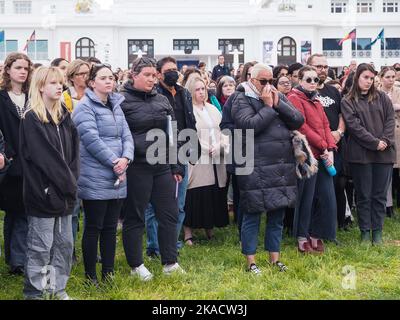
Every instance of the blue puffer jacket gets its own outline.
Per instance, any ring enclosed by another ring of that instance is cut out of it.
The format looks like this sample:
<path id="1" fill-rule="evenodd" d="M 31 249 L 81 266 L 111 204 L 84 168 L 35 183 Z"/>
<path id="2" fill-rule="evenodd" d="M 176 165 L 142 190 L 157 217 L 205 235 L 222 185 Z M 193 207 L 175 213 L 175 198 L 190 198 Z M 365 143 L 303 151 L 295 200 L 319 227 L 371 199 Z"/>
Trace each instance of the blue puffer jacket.
<path id="1" fill-rule="evenodd" d="M 113 170 L 115 159 L 125 157 L 133 161 L 134 151 L 133 139 L 120 105 L 124 98 L 122 95 L 114 93 L 109 95 L 109 101 L 112 106 L 112 109 L 104 105 L 92 90 L 87 89 L 84 98 L 75 106 L 72 116 L 80 138 L 80 157 L 81 161 L 80 176 L 78 180 L 78 195 L 80 199 L 89 200 L 100 200 L 119 199 L 126 198 L 127 190 L 125 181 L 118 186 L 120 187 L 113 187 L 117 177 Z"/>

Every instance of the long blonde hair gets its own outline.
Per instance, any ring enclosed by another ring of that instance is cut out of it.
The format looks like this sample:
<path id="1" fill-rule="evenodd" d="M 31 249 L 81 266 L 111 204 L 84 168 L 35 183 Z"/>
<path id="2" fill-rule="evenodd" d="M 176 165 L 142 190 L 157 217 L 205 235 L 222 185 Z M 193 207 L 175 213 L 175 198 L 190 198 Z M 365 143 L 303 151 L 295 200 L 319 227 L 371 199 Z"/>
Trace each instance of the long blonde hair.
<path id="1" fill-rule="evenodd" d="M 197 74 L 193 74 L 193 76 L 190 76 L 187 81 L 185 87 L 190 93 L 191 94 L 193 103 L 195 103 L 195 87 L 196 83 L 201 82 L 204 84 L 205 88 L 205 101 L 203 102 L 207 102 L 208 98 L 207 86 L 203 78 L 199 77 L 201 76 Z"/>
<path id="2" fill-rule="evenodd" d="M 49 123 L 49 120 L 47 116 L 47 111 L 42 95 L 41 89 L 45 86 L 48 81 L 55 79 L 63 84 L 64 82 L 64 76 L 60 70 L 56 67 L 46 67 L 42 66 L 35 70 L 32 77 L 29 93 L 29 107 L 28 112 L 30 110 L 36 114 L 40 121 L 44 123 Z M 63 114 L 62 109 L 61 98 L 54 103 L 54 104 L 49 112 L 52 119 L 54 123 L 58 124 Z"/>

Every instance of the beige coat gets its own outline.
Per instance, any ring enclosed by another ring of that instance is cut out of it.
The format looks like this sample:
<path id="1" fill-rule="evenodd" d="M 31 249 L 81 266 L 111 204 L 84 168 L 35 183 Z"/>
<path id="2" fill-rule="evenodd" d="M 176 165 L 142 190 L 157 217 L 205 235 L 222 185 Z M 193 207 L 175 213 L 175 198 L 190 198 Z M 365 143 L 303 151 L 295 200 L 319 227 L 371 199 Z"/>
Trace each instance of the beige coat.
<path id="1" fill-rule="evenodd" d="M 195 106 L 193 108 L 196 121 L 196 125 L 197 133 L 201 147 L 201 154 L 200 158 L 194 166 L 190 164 L 188 169 L 189 175 L 188 189 L 213 185 L 215 184 L 215 177 L 214 173 L 213 162 L 216 163 L 216 169 L 219 187 L 222 188 L 226 186 L 227 180 L 227 174 L 224 162 L 224 156 L 229 150 L 229 143 L 226 136 L 222 135 L 219 127 L 222 117 L 219 111 L 213 105 L 206 103 L 205 107 L 212 121 L 212 127 L 210 127 L 202 111 L 199 107 Z M 214 146 L 215 152 L 211 156 L 209 152 L 211 146 Z M 214 140 L 212 137 L 212 131 L 214 134 Z"/>
<path id="2" fill-rule="evenodd" d="M 396 122 L 395 130 L 396 152 L 396 162 L 394 165 L 395 168 L 400 168 L 400 88 L 394 86 L 391 92 L 388 93 L 388 95 L 391 100 L 392 101 L 395 112 L 395 124 Z"/>

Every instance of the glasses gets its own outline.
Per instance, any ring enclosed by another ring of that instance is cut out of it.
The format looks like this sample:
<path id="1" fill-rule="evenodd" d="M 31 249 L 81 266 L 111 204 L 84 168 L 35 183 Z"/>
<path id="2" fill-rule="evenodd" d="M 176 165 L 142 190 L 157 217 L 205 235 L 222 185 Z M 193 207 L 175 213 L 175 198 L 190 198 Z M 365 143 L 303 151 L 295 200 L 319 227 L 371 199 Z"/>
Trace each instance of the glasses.
<path id="1" fill-rule="evenodd" d="M 288 81 L 283 81 L 285 82 L 278 82 L 278 85 L 285 86 L 289 86 L 292 84 Z"/>
<path id="2" fill-rule="evenodd" d="M 89 74 L 89 72 L 83 72 L 79 73 L 75 73 L 74 76 L 80 77 L 85 76 L 86 78 Z"/>
<path id="3" fill-rule="evenodd" d="M 316 77 L 314 78 L 308 78 L 303 80 L 305 81 L 309 84 L 311 84 L 313 82 L 316 84 L 318 84 L 320 80 L 320 78 Z"/>
<path id="4" fill-rule="evenodd" d="M 319 70 L 325 69 L 325 70 L 329 69 L 329 66 L 327 65 L 313 65 L 313 67 L 317 68 Z"/>
<path id="5" fill-rule="evenodd" d="M 259 83 L 263 86 L 267 85 L 268 84 L 272 85 L 273 83 L 273 79 L 254 79 L 260 82 Z"/>

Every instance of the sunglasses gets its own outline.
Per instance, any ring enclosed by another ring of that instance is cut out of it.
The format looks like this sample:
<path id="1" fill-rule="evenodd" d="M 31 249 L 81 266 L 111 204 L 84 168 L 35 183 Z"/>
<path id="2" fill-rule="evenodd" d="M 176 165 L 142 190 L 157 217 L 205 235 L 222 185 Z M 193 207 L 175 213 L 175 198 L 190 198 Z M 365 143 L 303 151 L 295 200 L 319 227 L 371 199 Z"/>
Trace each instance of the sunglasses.
<path id="1" fill-rule="evenodd" d="M 400 67 L 394 69 L 397 71 L 400 71 Z"/>
<path id="2" fill-rule="evenodd" d="M 320 80 L 320 78 L 316 77 L 314 78 L 308 78 L 303 80 L 305 81 L 309 84 L 313 83 L 314 82 L 316 84 L 318 84 Z"/>
<path id="3" fill-rule="evenodd" d="M 96 63 L 98 64 L 93 64 L 90 70 L 89 76 L 89 80 L 94 80 L 98 71 L 103 68 L 107 68 L 111 70 L 112 72 L 112 68 L 110 64 L 104 63 Z"/>
<path id="4" fill-rule="evenodd" d="M 272 85 L 274 80 L 272 79 L 255 79 L 263 86 L 264 86 L 268 84 Z"/>

